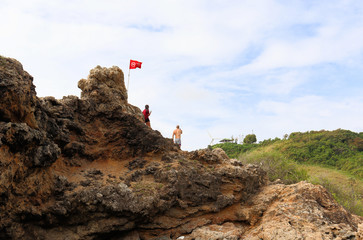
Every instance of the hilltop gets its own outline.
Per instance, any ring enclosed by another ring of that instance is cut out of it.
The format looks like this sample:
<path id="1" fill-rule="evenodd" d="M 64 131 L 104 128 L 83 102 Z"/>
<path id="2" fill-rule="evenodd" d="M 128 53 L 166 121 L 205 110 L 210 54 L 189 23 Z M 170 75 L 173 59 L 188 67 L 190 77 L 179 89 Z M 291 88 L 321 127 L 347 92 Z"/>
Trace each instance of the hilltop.
<path id="1" fill-rule="evenodd" d="M 306 163 L 323 165 L 332 167 L 350 172 L 351 174 L 363 179 L 363 132 L 357 133 L 348 130 L 340 129 L 332 131 L 320 130 L 321 131 L 294 132 L 288 135 L 287 135 L 285 139 L 279 139 L 279 138 L 264 140 L 257 144 L 237 144 L 233 143 L 217 144 L 212 147 L 215 148 L 222 147 L 230 157 L 237 157 L 242 153 L 252 150 L 256 150 L 260 151 L 264 149 L 268 149 L 275 150 L 281 153 L 289 159 L 299 163 Z"/>
<path id="2" fill-rule="evenodd" d="M 98 66 L 91 70 L 87 79 L 81 79 L 77 86 L 82 90 L 81 97 L 69 96 L 58 99 L 52 97 L 38 98 L 33 83 L 33 77 L 23 69 L 22 64 L 15 59 L 0 57 L 0 185 L 0 239 L 175 239 L 179 237 L 193 239 L 363 239 L 363 218 L 349 213 L 337 203 L 324 187 L 304 182 L 289 185 L 269 181 L 266 173 L 259 165 L 245 164 L 229 158 L 222 149 L 205 149 L 189 152 L 182 151 L 156 130 L 148 128 L 142 121 L 141 110 L 129 103 L 122 70 L 116 66 L 109 68 Z"/>
<path id="3" fill-rule="evenodd" d="M 356 133 L 348 130 L 338 129 L 333 131 L 319 130 L 321 131 L 294 132 L 282 139 L 277 138 L 265 140 L 256 144 L 236 144 L 232 143 L 216 144 L 211 148 L 223 148 L 230 157 L 237 158 L 243 162 L 248 163 L 253 163 L 261 165 L 268 173 L 270 180 L 280 179 L 286 183 L 295 183 L 299 181 L 306 180 L 316 184 L 320 184 L 324 186 L 334 195 L 335 199 L 347 209 L 363 217 L 363 133 Z"/>

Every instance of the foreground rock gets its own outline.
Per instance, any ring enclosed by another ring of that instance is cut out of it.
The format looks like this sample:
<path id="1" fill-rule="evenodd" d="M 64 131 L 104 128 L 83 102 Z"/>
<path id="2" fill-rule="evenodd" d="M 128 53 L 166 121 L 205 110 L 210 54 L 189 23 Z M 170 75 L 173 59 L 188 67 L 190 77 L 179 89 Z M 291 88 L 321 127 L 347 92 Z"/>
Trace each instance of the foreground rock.
<path id="1" fill-rule="evenodd" d="M 337 204 L 324 188 L 303 182 L 293 185 L 272 184 L 267 181 L 266 174 L 256 165 L 243 165 L 237 161 L 228 159 L 222 149 L 182 152 L 170 140 L 162 137 L 160 133 L 145 126 L 140 109 L 128 103 L 122 71 L 117 67 L 107 68 L 97 67 L 91 71 L 87 79 L 80 80 L 78 84 L 82 91 L 81 98 L 69 96 L 59 100 L 50 97 L 37 99 L 31 77 L 16 60 L 0 57 L 0 90 L 2 98 L 0 104 L 0 239 L 174 239 L 178 238 L 189 239 L 361 239 L 363 219 L 350 214 Z"/>
<path id="2" fill-rule="evenodd" d="M 313 185 L 305 182 L 301 182 L 293 185 L 273 184 L 262 187 L 261 191 L 236 209 L 232 218 L 238 221 L 225 223 L 222 225 L 210 225 L 195 229 L 191 234 L 183 239 L 239 239 L 239 238 L 256 240 L 263 239 L 360 239 L 357 234 L 357 222 L 361 222 L 362 218 L 348 214 L 344 209 L 333 200 L 331 196 L 323 187 Z M 359 230 L 362 231 L 362 225 Z"/>

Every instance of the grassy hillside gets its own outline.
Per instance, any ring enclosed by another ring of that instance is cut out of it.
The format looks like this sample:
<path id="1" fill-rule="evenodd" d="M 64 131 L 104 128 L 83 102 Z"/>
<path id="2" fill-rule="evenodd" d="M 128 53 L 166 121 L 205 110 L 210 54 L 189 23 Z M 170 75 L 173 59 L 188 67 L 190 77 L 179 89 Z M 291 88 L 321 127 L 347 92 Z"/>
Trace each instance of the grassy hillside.
<path id="1" fill-rule="evenodd" d="M 328 189 L 329 191 L 339 203 L 351 212 L 361 216 L 363 216 L 363 180 L 355 178 L 343 171 L 330 168 L 322 167 L 315 165 L 302 165 L 302 168 L 306 170 L 310 174 L 308 181 L 317 184 L 321 185 Z"/>
<path id="2" fill-rule="evenodd" d="M 283 140 L 278 143 L 276 141 L 276 149 L 285 155 L 290 159 L 300 163 L 318 164 L 324 166 L 331 166 L 337 169 L 345 170 L 358 177 L 363 179 L 363 133 L 356 133 L 346 130 L 339 129 L 334 131 L 312 131 L 304 133 L 291 133 L 288 140 Z"/>
<path id="3" fill-rule="evenodd" d="M 263 141 L 257 144 L 244 144 L 226 143 L 213 145 L 212 148 L 220 147 L 225 150 L 228 156 L 232 158 L 237 158 L 245 163 L 254 163 L 259 164 L 267 171 L 271 181 L 278 179 L 287 184 L 305 180 L 322 185 L 329 190 L 340 204 L 353 213 L 363 216 L 363 133 L 356 133 L 346 130 L 339 129 L 334 131 L 313 131 L 302 133 L 298 132 L 292 133 L 285 139 L 280 139 L 276 138 Z"/>
<path id="4" fill-rule="evenodd" d="M 346 130 L 339 129 L 334 131 L 312 131 L 303 133 L 299 132 L 291 133 L 288 138 L 283 140 L 278 138 L 266 140 L 256 144 L 242 144 L 230 143 L 218 144 L 211 146 L 214 148 L 219 147 L 223 148 L 229 157 L 236 158 L 241 154 L 252 150 L 257 151 L 265 151 L 267 146 L 270 151 L 278 152 L 288 159 L 298 163 L 305 163 L 333 167 L 337 169 L 346 171 L 359 178 L 363 179 L 363 132 L 357 133 Z"/>

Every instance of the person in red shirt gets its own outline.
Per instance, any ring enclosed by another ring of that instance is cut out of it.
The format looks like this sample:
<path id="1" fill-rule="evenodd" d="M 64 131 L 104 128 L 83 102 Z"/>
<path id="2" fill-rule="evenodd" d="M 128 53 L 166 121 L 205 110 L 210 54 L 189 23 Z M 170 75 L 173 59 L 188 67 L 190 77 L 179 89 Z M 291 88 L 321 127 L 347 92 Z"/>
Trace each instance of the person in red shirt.
<path id="1" fill-rule="evenodd" d="M 145 124 L 151 128 L 150 120 L 149 119 L 150 114 L 151 116 L 151 111 L 149 111 L 149 105 L 145 105 L 145 109 L 143 111 L 144 118 L 145 122 Z"/>

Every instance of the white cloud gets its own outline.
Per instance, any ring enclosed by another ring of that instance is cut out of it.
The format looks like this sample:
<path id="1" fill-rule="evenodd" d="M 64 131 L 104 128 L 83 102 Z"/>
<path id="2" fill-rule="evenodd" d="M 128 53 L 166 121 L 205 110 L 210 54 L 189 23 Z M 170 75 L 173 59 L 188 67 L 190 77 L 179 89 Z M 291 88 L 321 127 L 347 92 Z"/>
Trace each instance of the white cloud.
<path id="1" fill-rule="evenodd" d="M 291 131 L 302 131 L 326 129 L 327 130 L 332 130 L 340 128 L 347 129 L 358 132 L 363 130 L 363 129 L 358 119 L 363 119 L 363 108 L 363 97 L 350 98 L 346 98 L 339 101 L 319 96 L 305 96 L 294 99 L 289 102 L 267 101 L 261 101 L 258 107 L 260 114 L 264 115 L 265 113 L 268 115 L 266 123 L 272 128 L 277 129 L 288 129 Z"/>
<path id="2" fill-rule="evenodd" d="M 183 145 L 188 149 L 204 147 L 210 142 L 207 130 L 216 136 L 226 137 L 255 131 L 259 140 L 266 137 L 280 137 L 285 133 L 302 129 L 311 130 L 322 128 L 345 128 L 357 131 L 363 131 L 358 119 L 362 117 L 362 98 L 348 94 L 351 85 L 362 89 L 362 78 L 352 79 L 343 76 L 363 76 L 362 58 L 363 54 L 363 3 L 353 0 L 345 1 L 293 2 L 285 3 L 267 0 L 255 1 L 209 1 L 205 0 L 167 1 L 127 1 L 107 0 L 102 2 L 79 0 L 71 1 L 21 0 L 17 1 L 3 0 L 0 10 L 0 54 L 18 59 L 32 76 L 39 96 L 51 95 L 60 98 L 65 95 L 79 95 L 78 80 L 87 77 L 89 70 L 97 65 L 106 66 L 119 65 L 124 71 L 127 82 L 128 62 L 130 58 L 144 62 L 142 68 L 131 71 L 129 102 L 141 108 L 148 103 L 154 111 L 151 118 L 153 126 L 168 137 L 178 122 L 185 129 Z M 330 86 L 329 92 L 320 88 L 327 73 L 322 74 L 324 64 L 331 64 L 343 72 L 338 76 L 334 76 L 335 85 Z M 334 98 L 339 93 L 340 101 Z"/>

